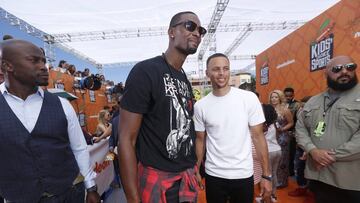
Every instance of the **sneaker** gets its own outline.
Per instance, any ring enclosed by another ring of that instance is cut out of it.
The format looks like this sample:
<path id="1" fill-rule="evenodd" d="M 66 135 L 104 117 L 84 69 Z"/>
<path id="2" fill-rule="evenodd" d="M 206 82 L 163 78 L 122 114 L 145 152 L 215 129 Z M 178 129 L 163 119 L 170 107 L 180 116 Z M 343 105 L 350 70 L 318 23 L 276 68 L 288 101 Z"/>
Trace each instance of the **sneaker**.
<path id="1" fill-rule="evenodd" d="M 277 197 L 275 195 L 271 195 L 271 201 L 272 203 L 276 203 L 277 201 Z"/>
<path id="2" fill-rule="evenodd" d="M 261 198 L 263 197 L 256 197 L 255 199 L 256 203 L 264 203 L 265 201 Z M 271 201 L 272 203 L 276 203 L 277 201 L 277 197 L 275 196 L 271 196 Z"/>
<path id="3" fill-rule="evenodd" d="M 255 199 L 256 203 L 263 203 L 264 202 L 262 198 L 263 197 L 256 197 Z"/>
<path id="4" fill-rule="evenodd" d="M 307 192 L 307 188 L 297 188 L 294 190 L 289 192 L 288 195 L 294 197 L 305 196 Z"/>

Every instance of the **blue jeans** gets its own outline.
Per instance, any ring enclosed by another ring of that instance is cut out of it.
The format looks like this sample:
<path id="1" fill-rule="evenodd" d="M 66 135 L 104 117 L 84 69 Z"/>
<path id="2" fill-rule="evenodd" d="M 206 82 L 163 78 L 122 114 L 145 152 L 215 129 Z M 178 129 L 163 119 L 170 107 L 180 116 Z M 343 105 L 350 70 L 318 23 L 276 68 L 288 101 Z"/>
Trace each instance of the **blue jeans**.
<path id="1" fill-rule="evenodd" d="M 306 162 L 305 160 L 300 160 L 299 158 L 303 155 L 304 151 L 299 147 L 297 147 L 296 150 L 294 162 L 296 178 L 297 184 L 301 187 L 305 187 L 307 184 L 307 180 L 304 175 L 305 166 Z"/>

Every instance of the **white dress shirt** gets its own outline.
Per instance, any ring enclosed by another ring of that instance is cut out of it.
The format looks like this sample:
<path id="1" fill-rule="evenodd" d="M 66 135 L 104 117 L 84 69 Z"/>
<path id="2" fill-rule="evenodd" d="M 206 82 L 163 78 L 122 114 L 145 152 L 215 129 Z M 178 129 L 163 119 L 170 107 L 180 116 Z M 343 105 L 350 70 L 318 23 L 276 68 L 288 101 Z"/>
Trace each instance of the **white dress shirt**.
<path id="1" fill-rule="evenodd" d="M 67 119 L 68 127 L 68 134 L 71 148 L 73 152 L 81 173 L 84 177 L 85 188 L 89 188 L 95 185 L 95 180 L 96 174 L 93 170 L 91 166 L 89 157 L 89 153 L 87 149 L 87 145 L 84 137 L 76 114 L 72 106 L 66 99 L 59 97 L 64 111 Z M 0 86 L 0 90 L 6 101 L 12 110 L 28 131 L 30 133 L 32 132 L 38 119 L 42 105 L 44 97 L 44 92 L 42 88 L 38 88 L 37 92 L 29 96 L 24 100 L 8 92 L 4 82 Z"/>

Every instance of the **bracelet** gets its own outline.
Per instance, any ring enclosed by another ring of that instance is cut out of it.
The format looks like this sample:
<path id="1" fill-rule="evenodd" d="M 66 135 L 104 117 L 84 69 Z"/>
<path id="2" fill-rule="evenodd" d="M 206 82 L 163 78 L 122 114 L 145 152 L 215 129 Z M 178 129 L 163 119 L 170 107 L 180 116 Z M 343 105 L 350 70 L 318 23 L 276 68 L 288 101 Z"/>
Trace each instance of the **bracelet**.
<path id="1" fill-rule="evenodd" d="M 86 190 L 87 192 L 88 193 L 93 192 L 97 192 L 97 185 L 95 185 L 91 187 Z"/>
<path id="2" fill-rule="evenodd" d="M 271 175 L 269 176 L 262 175 L 261 177 L 266 180 L 270 181 L 271 183 L 272 179 L 272 176 Z"/>

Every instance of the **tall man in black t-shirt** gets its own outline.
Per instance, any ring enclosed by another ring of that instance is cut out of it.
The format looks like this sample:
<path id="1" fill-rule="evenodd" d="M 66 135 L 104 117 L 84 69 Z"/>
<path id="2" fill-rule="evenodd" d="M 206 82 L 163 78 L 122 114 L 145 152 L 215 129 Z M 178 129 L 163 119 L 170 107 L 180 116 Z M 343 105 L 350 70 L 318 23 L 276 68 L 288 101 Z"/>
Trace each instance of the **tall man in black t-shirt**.
<path id="1" fill-rule="evenodd" d="M 169 41 L 169 46 L 164 54 L 138 63 L 134 67 L 129 74 L 121 104 L 119 135 L 119 154 L 121 177 L 128 203 L 143 201 L 143 203 L 164 202 L 195 202 L 197 197 L 197 185 L 195 177 L 196 163 L 194 126 L 192 118 L 193 112 L 193 97 L 191 85 L 183 71 L 182 66 L 187 56 L 195 53 L 206 31 L 200 24 L 198 17 L 192 12 L 182 12 L 173 16 L 168 29 Z"/>

